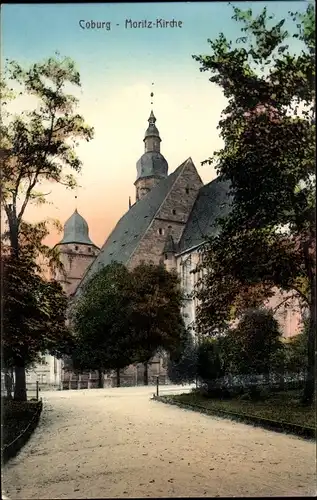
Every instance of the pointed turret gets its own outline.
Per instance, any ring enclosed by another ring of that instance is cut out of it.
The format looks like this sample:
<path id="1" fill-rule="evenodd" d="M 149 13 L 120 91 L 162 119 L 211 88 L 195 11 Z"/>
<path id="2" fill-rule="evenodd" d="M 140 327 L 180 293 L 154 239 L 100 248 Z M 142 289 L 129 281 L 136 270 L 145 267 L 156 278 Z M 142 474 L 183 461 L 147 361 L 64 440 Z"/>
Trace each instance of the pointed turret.
<path id="1" fill-rule="evenodd" d="M 89 236 L 89 230 L 88 225 L 85 219 L 78 213 L 76 208 L 72 215 L 66 222 L 64 226 L 64 234 L 63 238 L 59 244 L 63 244 L 74 243 L 79 244 L 94 245 Z"/>
<path id="2" fill-rule="evenodd" d="M 157 128 L 155 124 L 156 120 L 152 109 L 149 119 L 148 118 L 149 125 L 145 133 L 144 141 L 145 145 L 145 152 L 150 151 L 155 151 L 160 152 L 160 144 L 161 140 L 158 129 Z"/>
<path id="3" fill-rule="evenodd" d="M 170 234 L 169 234 L 166 239 L 163 251 L 164 254 L 175 254 L 176 250 L 176 246 L 174 242 L 173 236 Z"/>
<path id="4" fill-rule="evenodd" d="M 169 271 L 176 268 L 176 261 L 175 257 L 177 244 L 174 241 L 172 234 L 168 234 L 166 238 L 165 244 L 163 250 L 163 261 L 166 268 Z"/>

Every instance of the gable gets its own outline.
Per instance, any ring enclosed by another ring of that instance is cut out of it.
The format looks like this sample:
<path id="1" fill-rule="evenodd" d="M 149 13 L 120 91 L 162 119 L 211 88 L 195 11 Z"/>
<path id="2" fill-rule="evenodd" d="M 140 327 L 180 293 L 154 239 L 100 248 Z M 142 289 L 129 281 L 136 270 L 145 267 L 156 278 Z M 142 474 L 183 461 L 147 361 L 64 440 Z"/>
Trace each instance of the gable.
<path id="1" fill-rule="evenodd" d="M 179 174 L 175 180 L 145 233 L 135 250 L 129 262 L 129 267 L 133 268 L 142 262 L 151 262 L 157 265 L 162 261 L 167 236 L 170 235 L 176 243 L 180 240 L 190 213 L 195 202 L 199 190 L 203 184 L 195 166 L 189 157 L 179 168 Z"/>

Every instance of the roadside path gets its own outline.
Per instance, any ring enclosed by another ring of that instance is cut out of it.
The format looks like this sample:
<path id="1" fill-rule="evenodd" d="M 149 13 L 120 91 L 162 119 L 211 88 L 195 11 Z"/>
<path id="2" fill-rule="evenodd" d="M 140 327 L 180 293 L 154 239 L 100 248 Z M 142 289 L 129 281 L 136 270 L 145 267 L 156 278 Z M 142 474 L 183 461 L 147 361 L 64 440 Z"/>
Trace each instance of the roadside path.
<path id="1" fill-rule="evenodd" d="M 304 496 L 316 494 L 316 446 L 313 442 L 216 417 L 211 417 L 149 400 L 155 389 L 151 387 L 129 388 L 42 393 L 44 406 L 39 426 L 30 440 L 17 456 L 3 468 L 3 492 L 10 500 L 27 499 L 53 499 L 125 497 L 261 496 Z"/>

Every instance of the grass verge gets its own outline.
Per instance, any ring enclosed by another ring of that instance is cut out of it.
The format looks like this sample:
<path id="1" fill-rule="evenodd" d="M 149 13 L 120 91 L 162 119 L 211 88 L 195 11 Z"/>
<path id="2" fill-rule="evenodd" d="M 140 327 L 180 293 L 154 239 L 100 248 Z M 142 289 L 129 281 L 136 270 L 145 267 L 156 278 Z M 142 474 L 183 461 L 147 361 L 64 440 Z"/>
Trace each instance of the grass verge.
<path id="1" fill-rule="evenodd" d="M 38 410 L 38 401 L 33 401 L 19 402 L 11 400 L 3 399 L 2 404 L 2 416 L 3 414 L 2 422 L 3 426 L 2 439 L 2 446 L 6 446 L 16 439 L 28 425 Z"/>
<path id="2" fill-rule="evenodd" d="M 2 398 L 2 410 L 3 414 L 2 423 L 2 444 L 1 442 L 2 460 L 3 464 L 16 455 L 28 440 L 38 423 L 42 409 L 42 401 L 32 401 L 20 402 L 9 400 Z"/>
<path id="3" fill-rule="evenodd" d="M 250 423 L 275 430 L 287 432 L 312 438 L 315 436 L 316 422 L 316 414 L 314 405 L 311 407 L 305 407 L 300 404 L 299 399 L 300 394 L 294 390 L 289 392 L 275 393 L 269 394 L 265 400 L 259 401 L 244 400 L 240 398 L 236 398 L 224 400 L 204 397 L 197 393 L 190 393 L 177 395 L 163 396 L 158 399 L 163 402 L 175 404 L 190 409 L 210 414 L 232 418 L 248 423 Z"/>

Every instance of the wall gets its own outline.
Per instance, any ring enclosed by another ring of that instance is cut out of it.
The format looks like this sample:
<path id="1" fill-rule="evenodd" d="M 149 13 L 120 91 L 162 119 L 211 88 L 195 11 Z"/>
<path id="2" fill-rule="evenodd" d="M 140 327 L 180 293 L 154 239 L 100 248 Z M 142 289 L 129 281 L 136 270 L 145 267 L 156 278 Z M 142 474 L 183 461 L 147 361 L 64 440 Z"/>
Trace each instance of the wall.
<path id="1" fill-rule="evenodd" d="M 62 361 L 50 355 L 42 356 L 41 363 L 37 364 L 33 369 L 27 370 L 26 376 L 26 380 L 27 384 L 35 384 L 37 380 L 40 384 L 40 385 L 44 384 L 56 386 L 60 386 L 61 381 L 62 369 Z"/>
<path id="2" fill-rule="evenodd" d="M 147 178 L 142 178 L 138 180 L 135 182 L 136 192 L 136 201 L 137 201 L 142 198 L 155 186 L 160 182 L 160 179 L 155 177 L 145 177 Z"/>
<path id="3" fill-rule="evenodd" d="M 59 245 L 60 259 L 64 267 L 64 271 L 67 277 L 64 276 L 62 272 L 57 272 L 54 277 L 61 283 L 65 292 L 68 296 L 73 293 L 88 267 L 99 253 L 99 249 L 92 245 L 76 244 L 70 243 L 68 244 Z"/>
<path id="4" fill-rule="evenodd" d="M 185 302 L 183 309 L 185 324 L 191 327 L 194 335 L 195 328 L 194 324 L 196 319 L 196 314 L 198 303 L 197 299 L 192 297 L 199 276 L 198 272 L 194 273 L 192 272 L 200 262 L 200 252 L 196 249 L 177 257 L 176 261 L 177 265 L 177 271 L 181 280 L 181 286 L 188 298 Z M 264 305 L 269 308 L 276 309 L 275 316 L 280 326 L 283 337 L 289 337 L 299 334 L 303 326 L 303 319 L 301 310 L 299 305 L 299 301 L 295 299 L 289 300 L 280 307 L 276 308 L 288 297 L 292 297 L 292 293 L 286 293 L 276 288 L 274 296 L 267 301 Z"/>

